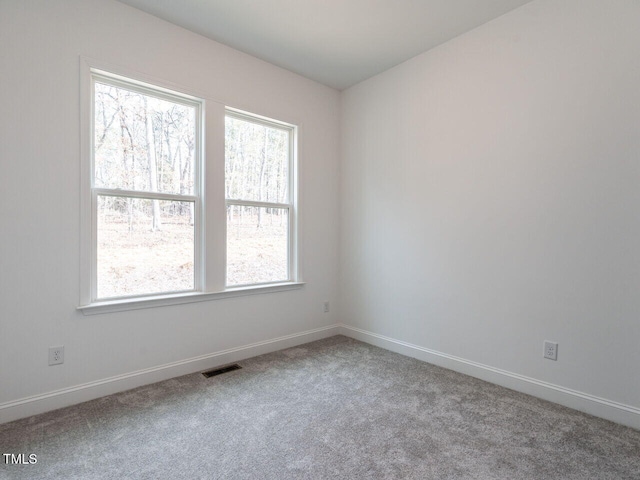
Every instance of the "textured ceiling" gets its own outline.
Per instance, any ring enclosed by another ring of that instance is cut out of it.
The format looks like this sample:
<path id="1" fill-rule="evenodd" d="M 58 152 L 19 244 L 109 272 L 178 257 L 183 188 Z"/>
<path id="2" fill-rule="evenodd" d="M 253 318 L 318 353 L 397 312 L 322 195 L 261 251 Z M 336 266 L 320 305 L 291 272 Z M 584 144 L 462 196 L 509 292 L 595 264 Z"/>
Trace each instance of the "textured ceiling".
<path id="1" fill-rule="evenodd" d="M 343 89 L 381 72 L 526 3 L 532 0 L 118 0 L 127 4 L 239 50 L 337 89 Z"/>

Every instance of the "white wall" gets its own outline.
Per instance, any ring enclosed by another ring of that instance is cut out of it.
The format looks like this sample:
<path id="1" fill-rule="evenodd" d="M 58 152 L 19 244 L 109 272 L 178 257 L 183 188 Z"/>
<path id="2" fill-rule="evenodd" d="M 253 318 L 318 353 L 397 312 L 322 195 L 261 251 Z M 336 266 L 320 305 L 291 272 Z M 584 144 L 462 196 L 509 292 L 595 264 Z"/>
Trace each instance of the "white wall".
<path id="1" fill-rule="evenodd" d="M 640 75 L 640 2 L 629 0 L 537 0 L 343 92 L 341 191 L 341 318 L 368 339 L 387 337 L 387 346 L 405 342 L 456 369 L 481 364 L 474 373 L 489 378 L 489 371 L 511 374 L 514 387 L 526 390 L 527 382 L 549 392 L 555 387 L 576 397 L 565 403 L 578 406 L 581 391 L 587 398 L 636 416 L 623 421 L 640 428 Z M 559 360 L 554 362 L 541 358 L 544 339 L 559 341 Z"/>
<path id="2" fill-rule="evenodd" d="M 337 268 L 337 224 L 339 92 L 313 82 L 111 0 L 0 0 L 0 422 L 163 376 L 162 372 L 73 396 L 73 387 L 114 377 L 333 325 L 335 314 L 322 312 L 322 301 L 335 299 Z M 86 56 L 149 75 L 234 106 L 301 125 L 300 166 L 302 267 L 306 284 L 301 290 L 86 317 L 76 311 L 80 293 L 79 237 L 80 164 L 80 130 L 79 55 Z M 53 367 L 47 365 L 48 346 L 65 345 L 65 364 Z M 282 347 L 283 341 L 236 353 L 234 357 Z M 201 366 L 203 362 L 165 372 L 174 374 Z M 63 389 L 63 398 L 45 396 Z M 211 359 L 210 363 L 231 359 L 225 355 Z M 308 341 L 313 335 L 287 341 Z"/>

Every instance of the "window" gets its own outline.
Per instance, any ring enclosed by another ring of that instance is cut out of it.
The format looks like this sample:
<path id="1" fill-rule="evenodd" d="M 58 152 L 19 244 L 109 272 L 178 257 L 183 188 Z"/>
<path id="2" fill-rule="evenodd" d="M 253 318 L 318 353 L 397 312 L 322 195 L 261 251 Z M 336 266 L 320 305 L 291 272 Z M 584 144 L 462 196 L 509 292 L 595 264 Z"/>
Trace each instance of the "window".
<path id="1" fill-rule="evenodd" d="M 81 109 L 82 174 L 81 309 L 84 313 L 100 313 L 299 288 L 302 284 L 298 272 L 296 232 L 296 165 L 295 161 L 297 126 L 236 110 L 216 102 L 177 92 L 159 80 L 147 78 L 143 81 L 111 72 L 91 61 L 84 61 Z"/>
<path id="2" fill-rule="evenodd" d="M 225 188 L 227 215 L 227 261 L 226 282 L 227 286 L 259 284 L 292 281 L 295 277 L 293 227 L 294 222 L 293 161 L 295 130 L 293 126 L 227 109 L 225 125 Z"/>
<path id="3" fill-rule="evenodd" d="M 201 105 L 199 101 L 157 88 L 93 72 L 92 79 L 92 176 L 91 195 L 93 219 L 93 251 L 92 300 L 200 290 L 199 234 L 201 227 L 199 130 Z"/>

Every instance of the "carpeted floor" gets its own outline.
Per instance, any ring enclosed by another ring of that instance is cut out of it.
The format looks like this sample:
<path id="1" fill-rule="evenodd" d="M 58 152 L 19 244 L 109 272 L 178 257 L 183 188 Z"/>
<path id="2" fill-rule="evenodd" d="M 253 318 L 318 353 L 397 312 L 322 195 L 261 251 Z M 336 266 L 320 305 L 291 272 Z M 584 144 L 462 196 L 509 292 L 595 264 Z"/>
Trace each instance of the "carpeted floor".
<path id="1" fill-rule="evenodd" d="M 338 336 L 240 362 L 242 369 L 207 379 L 199 374 L 192 374 L 0 426 L 0 453 L 36 453 L 38 463 L 31 465 L 6 465 L 0 457 L 0 479 L 331 479 L 599 479 L 640 479 L 640 432 L 384 350 L 342 336 Z"/>

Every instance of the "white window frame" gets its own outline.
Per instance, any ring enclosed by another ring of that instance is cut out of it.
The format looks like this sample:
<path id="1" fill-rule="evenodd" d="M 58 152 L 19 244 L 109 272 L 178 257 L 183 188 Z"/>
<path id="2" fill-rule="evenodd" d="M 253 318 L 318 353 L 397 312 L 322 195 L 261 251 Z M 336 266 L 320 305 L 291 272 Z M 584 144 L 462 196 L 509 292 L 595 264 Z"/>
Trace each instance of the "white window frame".
<path id="1" fill-rule="evenodd" d="M 100 314 L 171 305 L 208 301 L 241 296 L 271 293 L 299 289 L 305 285 L 301 273 L 298 211 L 299 207 L 297 181 L 299 174 L 297 161 L 300 122 L 288 123 L 227 106 L 224 103 L 201 94 L 191 94 L 194 90 L 120 66 L 80 56 L 80 169 L 81 175 L 80 202 L 80 300 L 77 309 L 86 315 Z M 158 92 L 201 103 L 201 114 L 199 152 L 199 212 L 194 212 L 199 222 L 199 233 L 195 232 L 195 250 L 194 267 L 198 272 L 195 277 L 195 290 L 191 291 L 96 300 L 95 295 L 96 238 L 97 226 L 94 204 L 98 193 L 93 191 L 93 126 L 94 92 L 92 78 L 94 74 L 107 76 L 111 79 L 120 80 L 140 87 L 151 86 L 153 92 Z M 226 114 L 231 111 L 238 114 L 246 114 L 252 119 L 261 119 L 279 126 L 294 127 L 290 156 L 289 281 L 226 287 L 226 204 L 224 184 L 225 180 L 224 129 Z"/>
<path id="2" fill-rule="evenodd" d="M 288 222 L 287 254 L 288 278 L 277 282 L 254 283 L 235 285 L 228 285 L 226 275 L 228 268 L 225 261 L 225 284 L 227 289 L 231 289 L 255 286 L 294 282 L 298 281 L 297 246 L 297 159 L 297 126 L 232 108 L 226 107 L 225 116 L 271 128 L 287 131 L 289 136 L 288 155 L 288 186 L 287 203 L 279 203 L 225 198 L 225 206 L 228 207 L 232 205 L 283 209 L 287 210 Z"/>
<path id="3" fill-rule="evenodd" d="M 90 154 L 91 228 L 90 303 L 103 301 L 120 300 L 202 291 L 204 286 L 202 227 L 204 218 L 202 196 L 203 189 L 202 182 L 203 171 L 202 150 L 203 100 L 196 97 L 186 95 L 148 83 L 91 68 L 90 73 L 91 82 L 90 99 Z M 96 83 L 99 83 L 121 88 L 147 96 L 194 108 L 195 112 L 194 184 L 192 195 L 163 193 L 147 191 L 101 188 L 95 187 L 95 147 L 94 143 L 95 133 L 94 116 Z M 146 294 L 98 298 L 97 293 L 97 248 L 98 230 L 97 213 L 99 196 L 190 202 L 194 202 L 194 288 L 187 290 L 160 291 Z"/>

